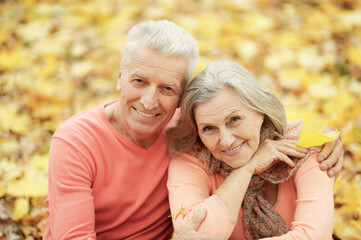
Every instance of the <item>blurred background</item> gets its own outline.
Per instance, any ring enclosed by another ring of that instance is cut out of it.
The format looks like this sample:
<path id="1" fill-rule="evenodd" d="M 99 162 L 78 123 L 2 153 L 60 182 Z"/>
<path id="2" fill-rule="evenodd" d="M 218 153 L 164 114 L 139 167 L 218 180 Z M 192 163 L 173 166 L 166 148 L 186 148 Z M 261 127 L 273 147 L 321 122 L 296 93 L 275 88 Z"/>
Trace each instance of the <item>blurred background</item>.
<path id="1" fill-rule="evenodd" d="M 334 239 L 361 239 L 361 32 L 361 1 L 355 0 L 200 0 L 105 0 L 101 1 L 87 0 L 52 1 L 30 0 L 17 1 L 0 0 L 0 239 L 42 239 L 46 217 L 47 175 L 48 154 L 51 135 L 64 120 L 78 112 L 117 98 L 119 94 L 115 89 L 120 61 L 127 31 L 139 21 L 154 19 L 167 19 L 173 21 L 191 33 L 197 40 L 201 56 L 197 66 L 197 72 L 213 60 L 228 59 L 237 61 L 253 72 L 258 78 L 281 97 L 286 107 L 289 120 L 300 118 L 328 120 L 328 124 L 340 130 L 345 150 L 344 167 L 335 184 L 334 191 L 335 202 Z"/>

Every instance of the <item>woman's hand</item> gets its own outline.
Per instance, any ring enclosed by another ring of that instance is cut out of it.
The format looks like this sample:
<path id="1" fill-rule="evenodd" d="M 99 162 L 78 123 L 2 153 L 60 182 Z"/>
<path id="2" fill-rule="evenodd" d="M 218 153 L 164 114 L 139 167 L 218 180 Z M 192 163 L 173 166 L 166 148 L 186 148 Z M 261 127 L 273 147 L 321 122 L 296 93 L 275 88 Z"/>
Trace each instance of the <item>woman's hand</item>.
<path id="1" fill-rule="evenodd" d="M 296 146 L 294 142 L 287 140 L 276 140 L 278 141 L 272 140 L 267 139 L 261 143 L 257 150 L 253 155 L 250 161 L 245 165 L 249 170 L 253 174 L 257 174 L 262 172 L 266 170 L 276 163 L 280 161 L 284 162 L 290 166 L 294 168 L 294 162 L 287 156 L 291 156 L 299 158 L 305 157 L 305 156 L 309 150 L 302 148 Z"/>

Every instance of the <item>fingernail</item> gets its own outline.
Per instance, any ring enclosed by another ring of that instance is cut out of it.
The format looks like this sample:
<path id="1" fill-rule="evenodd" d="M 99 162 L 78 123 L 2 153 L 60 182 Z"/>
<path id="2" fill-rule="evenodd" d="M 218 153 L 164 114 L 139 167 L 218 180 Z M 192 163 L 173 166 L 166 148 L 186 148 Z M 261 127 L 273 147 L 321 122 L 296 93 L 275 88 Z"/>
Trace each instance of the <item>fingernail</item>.
<path id="1" fill-rule="evenodd" d="M 329 172 L 329 176 L 334 176 L 334 171 L 332 170 L 330 171 Z"/>
<path id="2" fill-rule="evenodd" d="M 322 165 L 321 163 L 321 170 L 326 170 L 327 168 L 327 164 L 323 163 Z"/>

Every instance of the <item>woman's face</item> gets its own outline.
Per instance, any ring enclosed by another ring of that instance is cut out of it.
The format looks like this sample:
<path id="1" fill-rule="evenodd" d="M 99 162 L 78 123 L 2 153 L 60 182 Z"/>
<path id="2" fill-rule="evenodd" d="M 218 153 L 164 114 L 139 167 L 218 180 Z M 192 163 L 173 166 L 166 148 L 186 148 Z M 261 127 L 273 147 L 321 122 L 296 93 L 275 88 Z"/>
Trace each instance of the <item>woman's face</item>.
<path id="1" fill-rule="evenodd" d="M 260 131 L 264 118 L 262 114 L 251 109 L 245 106 L 238 95 L 233 90 L 225 88 L 217 96 L 210 100 L 195 107 L 194 112 L 199 136 L 203 143 L 211 152 L 215 158 L 222 161 L 234 168 L 238 168 L 243 166 L 249 161 L 259 145 L 260 135 Z"/>

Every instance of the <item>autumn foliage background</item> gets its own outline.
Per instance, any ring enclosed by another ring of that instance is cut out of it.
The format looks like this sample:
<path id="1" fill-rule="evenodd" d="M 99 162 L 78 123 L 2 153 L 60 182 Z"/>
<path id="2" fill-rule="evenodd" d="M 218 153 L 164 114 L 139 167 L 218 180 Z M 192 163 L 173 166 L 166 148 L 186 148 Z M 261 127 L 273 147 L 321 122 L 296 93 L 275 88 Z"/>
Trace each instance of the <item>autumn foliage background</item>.
<path id="1" fill-rule="evenodd" d="M 220 59 L 231 59 L 239 62 L 249 69 L 263 82 L 277 93 L 284 101 L 290 121 L 301 117 L 307 119 L 327 119 L 329 124 L 340 130 L 345 150 L 344 167 L 335 184 L 334 191 L 335 202 L 334 239 L 361 239 L 361 32 L 361 2 L 357 0 L 323 0 L 319 1 L 275 0 L 194 0 L 120 1 L 112 0 L 102 1 L 90 0 L 46 1 L 26 0 L 22 1 L 0 0 L 0 239 L 41 239 L 46 218 L 45 199 L 47 195 L 47 166 L 50 137 L 60 124 L 67 118 L 80 111 L 117 98 L 120 94 L 114 91 L 127 30 L 139 21 L 150 19 L 168 19 L 180 25 L 195 37 L 198 43 L 201 57 L 198 63 L 197 72 L 212 61 Z"/>

